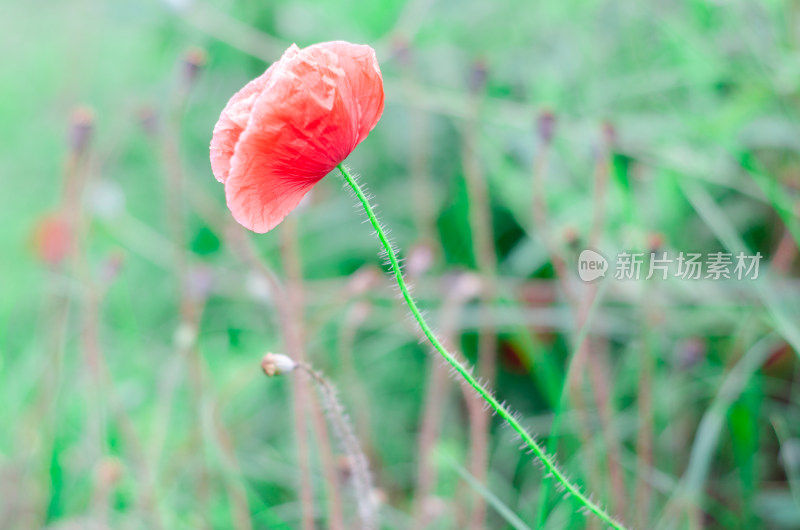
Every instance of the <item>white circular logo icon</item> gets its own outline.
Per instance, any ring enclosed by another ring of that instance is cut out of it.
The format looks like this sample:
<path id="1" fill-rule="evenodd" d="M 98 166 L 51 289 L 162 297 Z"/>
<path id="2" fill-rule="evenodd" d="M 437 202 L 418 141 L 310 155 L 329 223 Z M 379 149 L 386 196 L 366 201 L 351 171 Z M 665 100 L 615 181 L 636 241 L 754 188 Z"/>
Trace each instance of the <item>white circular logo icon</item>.
<path id="1" fill-rule="evenodd" d="M 581 280 L 588 282 L 595 280 L 600 277 L 604 277 L 608 267 L 608 262 L 604 256 L 592 250 L 586 249 L 580 253 L 578 261 L 578 274 Z"/>

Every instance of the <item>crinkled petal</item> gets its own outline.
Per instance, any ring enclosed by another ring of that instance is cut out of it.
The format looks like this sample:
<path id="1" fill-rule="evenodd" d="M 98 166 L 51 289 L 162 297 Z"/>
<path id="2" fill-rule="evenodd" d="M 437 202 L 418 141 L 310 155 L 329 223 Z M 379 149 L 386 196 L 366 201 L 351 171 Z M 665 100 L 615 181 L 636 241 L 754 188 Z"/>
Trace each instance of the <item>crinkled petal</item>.
<path id="1" fill-rule="evenodd" d="M 218 121 L 215 125 L 210 146 L 210 157 L 213 174 L 217 180 L 224 183 L 230 173 L 230 161 L 234 153 L 236 143 L 244 130 L 249 120 L 253 104 L 268 84 L 271 77 L 278 64 L 282 61 L 296 54 L 299 50 L 296 45 L 292 45 L 284 54 L 280 60 L 274 63 L 260 76 L 252 80 L 231 98 L 222 112 Z"/>
<path id="2" fill-rule="evenodd" d="M 335 41 L 320 44 L 319 46 L 332 52 L 337 57 L 344 72 L 342 81 L 343 91 L 345 86 L 349 85 L 349 104 L 353 113 L 357 118 L 357 144 L 364 140 L 368 134 L 377 124 L 382 114 L 384 107 L 384 95 L 382 77 L 375 52 L 370 46 L 352 44 L 342 41 Z"/>
<path id="3" fill-rule="evenodd" d="M 250 105 L 250 117 L 234 148 L 225 185 L 228 206 L 237 221 L 251 230 L 262 233 L 272 229 L 293 209 L 313 186 L 347 157 L 377 123 L 383 108 L 383 86 L 374 52 L 368 47 L 339 42 L 315 45 L 284 57 L 276 66 L 261 93 Z"/>

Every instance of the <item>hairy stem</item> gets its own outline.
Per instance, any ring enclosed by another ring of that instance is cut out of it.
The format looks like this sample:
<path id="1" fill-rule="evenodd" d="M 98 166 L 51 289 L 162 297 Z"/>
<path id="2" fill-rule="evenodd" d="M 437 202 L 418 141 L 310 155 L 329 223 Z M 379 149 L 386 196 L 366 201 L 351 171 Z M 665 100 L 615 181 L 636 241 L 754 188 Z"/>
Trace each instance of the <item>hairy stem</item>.
<path id="1" fill-rule="evenodd" d="M 495 412 L 510 425 L 545 468 L 545 470 L 557 480 L 571 496 L 575 497 L 583 506 L 612 528 L 623 529 L 622 525 L 613 519 L 605 510 L 582 493 L 579 487 L 571 482 L 557 466 L 555 462 L 522 426 L 509 409 L 503 405 L 472 375 L 471 371 L 443 346 L 428 325 L 411 295 L 403 278 L 397 256 L 377 218 L 364 192 L 345 167 L 339 163 L 338 168 L 362 205 L 379 239 L 387 254 L 400 291 L 414 318 L 431 344 L 437 351 L 468 385 L 472 387 Z"/>
<path id="2" fill-rule="evenodd" d="M 373 493 L 373 485 L 368 462 L 346 412 L 338 397 L 337 389 L 321 372 L 314 370 L 307 362 L 299 362 L 298 366 L 304 372 L 309 375 L 318 388 L 336 437 L 339 441 L 347 457 L 351 478 L 355 492 L 361 530 L 376 530 L 379 526 L 378 506 Z"/>

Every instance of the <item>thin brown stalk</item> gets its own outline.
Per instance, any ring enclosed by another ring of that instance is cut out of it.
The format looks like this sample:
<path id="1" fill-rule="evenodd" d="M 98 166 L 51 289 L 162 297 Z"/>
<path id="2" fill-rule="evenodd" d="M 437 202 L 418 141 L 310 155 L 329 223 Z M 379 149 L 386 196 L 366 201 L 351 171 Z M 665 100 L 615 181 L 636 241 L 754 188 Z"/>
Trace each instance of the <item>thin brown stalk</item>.
<path id="1" fill-rule="evenodd" d="M 231 222 L 225 231 L 227 240 L 240 259 L 268 282 L 279 314 L 279 321 L 288 355 L 299 361 L 305 357 L 301 336 L 297 332 L 302 329 L 302 304 L 304 287 L 298 251 L 291 246 L 296 245 L 296 228 L 292 226 L 293 220 L 289 216 L 282 225 L 282 251 L 287 277 L 293 277 L 291 288 L 295 290 L 291 295 L 289 285 L 284 286 L 272 270 L 257 253 L 241 227 Z M 327 456 L 332 454 L 330 439 L 324 424 L 324 416 L 311 398 L 307 402 L 310 409 L 311 425 L 319 446 L 323 474 L 329 493 L 329 526 L 335 528 L 342 524 L 342 508 L 336 477 L 335 462 Z M 298 414 L 297 403 L 294 403 L 296 420 L 295 428 L 304 421 L 303 416 Z M 310 487 L 310 455 L 308 461 L 308 483 Z M 302 451 L 298 442 L 298 452 L 310 454 L 308 450 Z M 304 427 L 302 432 L 297 434 L 308 437 Z M 300 303 L 299 309 L 292 305 Z M 302 377 L 304 381 L 307 389 L 307 381 Z M 301 470 L 301 478 L 305 473 Z M 313 517 L 313 510 L 309 513 Z M 301 490 L 301 499 L 304 494 Z"/>
<path id="2" fill-rule="evenodd" d="M 165 198 L 164 205 L 170 236 L 175 252 L 173 256 L 173 272 L 178 291 L 178 311 L 180 318 L 177 349 L 180 357 L 186 360 L 186 369 L 194 398 L 197 435 L 200 440 L 204 440 L 205 436 L 202 426 L 203 381 L 200 354 L 196 347 L 196 336 L 202 312 L 201 308 L 197 307 L 188 290 L 187 281 L 189 275 L 184 218 L 184 173 L 180 150 L 180 141 L 183 115 L 188 90 L 182 85 L 174 94 L 174 98 L 170 109 L 165 132 L 159 139 L 159 144 L 162 168 L 165 179 Z M 209 507 L 211 493 L 208 473 L 202 468 L 196 483 L 197 495 L 201 506 Z"/>
<path id="3" fill-rule="evenodd" d="M 491 307 L 496 296 L 495 279 L 497 266 L 488 183 L 481 166 L 478 150 L 479 130 L 476 117 L 466 121 L 461 150 L 463 168 L 469 201 L 469 221 L 473 249 L 482 283 L 480 313 L 480 320 L 485 323 L 491 322 Z M 486 484 L 488 470 L 489 434 L 491 415 L 484 407 L 483 400 L 473 392 L 465 391 L 465 397 L 468 407 L 470 422 L 470 473 L 479 483 Z M 479 330 L 477 370 L 479 375 L 493 385 L 496 377 L 497 335 L 493 326 L 486 324 Z M 486 515 L 486 502 L 483 496 L 474 492 L 469 527 L 475 530 L 483 528 Z M 473 73 L 474 78 L 486 75 L 479 65 Z M 475 109 L 479 108 L 478 87 L 474 87 Z M 482 89 L 482 79 L 477 79 L 476 85 L 480 84 Z"/>
<path id="4" fill-rule="evenodd" d="M 540 118 L 540 147 L 538 155 L 534 161 L 532 175 L 533 200 L 532 201 L 533 219 L 555 272 L 555 276 L 569 304 L 575 309 L 577 305 L 576 297 L 569 282 L 570 276 L 567 271 L 566 260 L 559 246 L 551 236 L 551 229 L 547 205 L 545 179 L 547 173 L 552 147 L 552 138 L 555 118 L 550 112 L 545 112 Z"/>
<path id="5" fill-rule="evenodd" d="M 105 288 L 96 284 L 89 274 L 86 256 L 82 255 L 81 275 L 85 293 L 83 307 L 83 325 L 82 336 L 86 358 L 94 383 L 96 395 L 107 397 L 109 409 L 125 443 L 125 448 L 134 464 L 133 468 L 140 484 L 147 484 L 152 480 L 153 474 L 144 456 L 141 440 L 136 431 L 132 421 L 122 405 L 118 400 L 113 381 L 100 342 L 100 327 L 101 306 L 104 296 Z M 95 508 L 106 518 L 113 484 L 118 479 L 108 475 L 114 472 L 109 468 L 114 461 L 108 459 L 108 455 L 102 455 L 100 460 L 101 466 L 96 477 L 98 494 L 95 498 Z M 148 523 L 155 528 L 164 528 L 152 489 L 148 487 L 142 487 L 139 493 L 138 505 L 148 517 Z M 99 433 L 104 435 L 107 428 L 102 410 L 97 410 Z M 101 454 L 108 451 L 101 445 Z"/>
<path id="6" fill-rule="evenodd" d="M 608 497 L 610 509 L 617 513 L 625 513 L 624 498 L 626 493 L 617 440 L 612 427 L 612 410 L 610 406 L 610 390 L 608 386 L 609 371 L 604 358 L 597 351 L 597 344 L 593 341 L 591 336 L 587 336 L 578 349 L 567 370 L 566 384 L 574 404 L 578 409 L 583 401 L 579 398 L 584 374 L 588 370 L 590 377 L 590 387 L 595 405 L 598 409 L 601 430 L 608 456 L 606 459 L 611 486 Z M 610 163 L 610 146 L 613 139 L 613 132 L 608 124 L 605 129 L 604 143 L 596 160 L 594 174 L 594 206 L 593 221 L 587 244 L 588 248 L 596 248 L 602 234 L 605 209 L 605 199 Z M 585 326 L 587 316 L 597 294 L 597 284 L 588 284 L 585 289 L 579 305 L 576 324 L 578 331 Z M 586 411 L 579 411 L 579 416 L 586 417 Z"/>
<path id="7" fill-rule="evenodd" d="M 281 253 L 286 281 L 286 296 L 285 301 L 287 317 L 284 329 L 284 337 L 287 354 L 298 363 L 307 362 L 303 342 L 303 331 L 302 326 L 303 312 L 302 273 L 297 240 L 296 219 L 291 216 L 284 221 L 280 231 L 281 239 Z M 300 496 L 302 508 L 301 521 L 303 530 L 314 530 L 314 503 L 311 473 L 311 456 L 308 439 L 307 420 L 309 409 L 309 393 L 308 380 L 301 374 L 296 380 L 293 389 L 293 403 L 295 438 L 297 443 L 300 484 Z"/>
<path id="8" fill-rule="evenodd" d="M 537 126 L 540 143 L 540 153 L 535 162 L 533 170 L 533 219 L 538 228 L 554 269 L 556 278 L 575 317 L 576 324 L 575 336 L 579 335 L 586 325 L 588 316 L 597 294 L 597 287 L 594 283 L 586 286 L 580 298 L 573 290 L 569 280 L 565 258 L 559 247 L 551 238 L 546 197 L 545 179 L 555 128 L 555 116 L 548 110 L 540 115 Z M 608 428 L 612 419 L 607 405 L 608 397 L 606 378 L 608 372 L 597 355 L 592 355 L 588 336 L 579 346 L 568 366 L 565 381 L 565 389 L 578 418 L 578 431 L 585 454 L 585 466 L 589 471 L 588 481 L 592 491 L 602 491 L 601 471 L 597 467 L 600 462 L 594 453 L 591 426 L 593 418 L 587 406 L 582 390 L 586 367 L 590 364 L 590 386 L 594 394 L 594 401 L 601 411 L 601 424 L 606 445 L 611 447 L 608 442 L 613 439 Z M 598 156 L 594 171 L 595 193 L 595 206 L 588 244 L 588 248 L 595 248 L 602 233 L 602 223 L 605 191 L 608 172 L 607 155 L 604 149 L 602 156 Z M 618 492 L 621 475 L 618 458 L 610 458 L 615 462 L 609 462 L 610 474 Z"/>
<path id="9" fill-rule="evenodd" d="M 590 355 L 587 336 L 580 345 L 568 365 L 565 384 L 569 399 L 576 412 L 578 432 L 583 450 L 585 462 L 585 468 L 589 470 L 588 481 L 591 491 L 602 491 L 602 474 L 598 466 L 600 461 L 595 454 L 592 429 L 593 419 L 583 393 L 583 386 L 586 373 L 585 366 Z M 597 293 L 597 288 L 595 284 L 589 284 L 578 303 L 575 335 L 579 334 L 586 326 L 589 312 Z"/>
<path id="10" fill-rule="evenodd" d="M 772 263 L 772 268 L 776 271 L 785 274 L 789 272 L 798 254 L 798 245 L 789 227 L 785 227 L 784 231 L 773 255 Z M 800 202 L 795 209 L 800 215 Z"/>
<path id="11" fill-rule="evenodd" d="M 556 123 L 556 117 L 549 111 L 543 111 L 538 119 L 537 130 L 539 141 L 539 152 L 534 161 L 532 176 L 532 217 L 550 261 L 553 266 L 556 279 L 570 308 L 575 316 L 576 324 L 576 335 L 585 326 L 586 318 L 594 296 L 592 293 L 579 299 L 574 292 L 569 280 L 571 276 L 567 271 L 566 259 L 560 247 L 551 236 L 552 227 L 549 217 L 545 182 L 548 169 Z M 590 429 L 591 419 L 587 409 L 583 395 L 571 384 L 572 378 L 568 375 L 566 381 L 567 388 L 572 404 L 576 411 L 578 419 L 578 430 L 584 452 L 585 467 L 590 471 L 588 480 L 592 491 L 597 491 L 601 484 L 596 467 L 596 460 L 591 442 L 592 434 Z M 574 366 L 577 357 L 586 355 L 582 344 L 575 357 L 571 360 L 570 367 Z"/>
<path id="12" fill-rule="evenodd" d="M 428 150 L 430 140 L 427 114 L 422 109 L 414 108 L 409 112 L 410 126 L 409 136 L 410 148 L 410 159 L 413 218 L 419 232 L 424 242 L 439 245 L 439 239 L 436 235 L 436 210 L 434 204 L 434 190 L 429 177 L 430 172 Z M 411 80 L 414 75 L 412 49 L 405 49 L 403 54 L 406 58 L 406 79 Z"/>
<path id="13" fill-rule="evenodd" d="M 437 482 L 437 474 L 433 459 L 433 454 L 440 431 L 446 397 L 450 388 L 450 380 L 446 364 L 432 357 L 431 365 L 423 403 L 423 414 L 418 441 L 417 486 L 415 492 L 413 527 L 423 529 L 433 522 L 433 515 L 429 510 L 431 498 Z M 444 343 L 452 346 L 458 344 L 457 326 L 459 315 L 464 305 L 475 293 L 480 284 L 479 279 L 470 274 L 462 274 L 457 278 L 444 301 L 442 310 L 441 333 Z"/>
<path id="14" fill-rule="evenodd" d="M 447 367 L 440 362 L 432 361 L 429 372 L 423 404 L 423 412 L 418 440 L 417 461 L 417 485 L 415 491 L 413 528 L 425 528 L 434 521 L 430 508 L 432 497 L 438 478 L 437 470 L 433 460 L 433 454 L 440 431 L 440 427 L 444 411 L 445 398 L 448 393 L 449 385 L 449 378 Z M 443 332 L 443 340 L 448 341 L 447 335 Z"/>
<path id="15" fill-rule="evenodd" d="M 250 516 L 250 509 L 245 488 L 237 477 L 241 476 L 240 468 L 235 458 L 235 449 L 233 441 L 228 431 L 224 427 L 217 407 L 213 412 L 213 425 L 222 456 L 231 474 L 224 482 L 228 498 L 231 502 L 231 509 L 234 529 L 243 530 L 249 530 L 253 528 Z"/>
<path id="16" fill-rule="evenodd" d="M 73 122 L 70 137 L 71 149 L 65 167 L 65 178 L 62 207 L 69 219 L 72 242 L 72 276 L 81 285 L 81 342 L 85 360 L 96 396 L 108 396 L 109 408 L 118 427 L 126 450 L 130 455 L 139 479 L 143 481 L 149 471 L 143 457 L 140 440 L 127 413 L 116 398 L 116 393 L 101 345 L 100 338 L 101 309 L 107 285 L 97 282 L 91 272 L 87 248 L 89 227 L 81 205 L 83 195 L 91 175 L 88 169 L 89 149 L 93 126 L 92 113 L 86 109 L 79 109 L 73 115 Z M 102 400 L 93 399 L 93 434 L 97 437 L 98 451 L 93 500 L 93 509 L 101 520 L 108 521 L 110 508 L 110 496 L 121 472 L 119 464 L 109 456 L 106 444 L 107 420 Z M 149 523 L 155 528 L 162 528 L 152 496 L 146 491 L 141 491 L 140 502 L 146 514 L 151 516 Z M 106 281 L 113 281 L 113 273 Z"/>
<path id="17" fill-rule="evenodd" d="M 348 381 L 349 394 L 356 403 L 369 403 L 369 397 L 362 380 L 357 371 L 353 354 L 356 334 L 366 318 L 369 311 L 369 303 L 365 301 L 358 301 L 347 310 L 339 336 L 338 349 L 343 371 Z M 370 454 L 374 454 L 371 432 L 372 432 L 370 413 L 369 407 L 363 406 L 353 410 L 356 431 L 366 451 Z"/>
<path id="18" fill-rule="evenodd" d="M 209 442 L 203 429 L 203 406 L 208 390 L 205 380 L 207 376 L 204 360 L 197 346 L 197 334 L 201 321 L 207 293 L 189 284 L 191 273 L 186 245 L 186 229 L 184 219 L 185 195 L 184 182 L 184 171 L 180 150 L 180 142 L 183 117 L 190 90 L 204 61 L 204 53 L 200 50 L 189 50 L 182 59 L 179 83 L 174 93 L 165 132 L 159 139 L 162 167 L 165 178 L 166 212 L 172 244 L 175 249 L 174 258 L 174 271 L 178 292 L 180 326 L 177 335 L 177 350 L 180 357 L 184 359 L 197 416 L 197 436 L 199 440 Z M 246 493 L 226 480 L 222 480 L 233 509 L 234 527 L 243 530 L 251 528 L 250 518 L 244 519 L 241 515 L 242 510 L 249 511 Z M 202 469 L 196 485 L 200 504 L 210 506 L 211 489 L 210 474 Z M 236 461 L 232 445 L 224 442 L 231 439 L 221 423 L 216 423 L 216 430 L 220 443 L 216 444 L 229 462 Z M 171 386 L 168 399 L 173 399 L 176 388 Z"/>
<path id="19" fill-rule="evenodd" d="M 651 345 L 651 330 L 657 329 L 656 321 L 657 317 L 655 309 L 649 301 L 655 299 L 654 293 L 647 293 L 643 300 L 644 308 L 644 337 L 639 374 L 637 398 L 638 430 L 636 444 L 636 454 L 638 458 L 634 501 L 630 509 L 630 519 L 635 520 L 637 528 L 647 528 L 652 501 L 652 481 L 651 472 L 654 466 L 654 421 L 652 385 L 655 368 L 655 353 Z"/>
<path id="20" fill-rule="evenodd" d="M 440 434 L 440 428 L 450 384 L 447 368 L 436 356 L 430 356 L 428 362 L 428 379 L 422 402 L 422 416 L 418 438 L 417 465 L 417 482 L 413 506 L 414 528 L 426 528 L 434 519 L 430 509 L 432 498 L 438 478 L 437 469 L 433 461 L 433 453 Z M 424 244 L 430 245 L 434 255 L 443 255 L 436 229 L 436 212 L 433 199 L 434 191 L 429 175 L 429 158 L 428 153 L 429 137 L 427 113 L 418 107 L 410 110 L 410 167 L 412 175 L 412 204 L 414 211 L 413 218 Z M 458 344 L 455 330 L 459 313 L 466 298 L 461 295 L 462 290 L 458 286 L 459 278 L 449 291 L 443 303 L 441 328 L 443 341 L 455 348 Z M 398 55 L 404 62 L 406 78 L 410 84 L 415 75 L 413 49 L 406 44 Z"/>
<path id="21" fill-rule="evenodd" d="M 67 225 L 71 240 L 69 252 L 62 262 L 54 265 L 53 269 L 66 268 L 73 276 L 77 267 L 78 248 L 77 227 L 81 218 L 81 198 L 84 182 L 88 173 L 89 154 L 88 149 L 93 127 L 93 113 L 87 108 L 78 108 L 72 113 L 69 134 L 69 148 L 63 164 L 63 175 L 61 201 L 57 213 Z M 46 367 L 45 380 L 32 408 L 30 432 L 35 446 L 40 436 L 42 441 L 50 446 L 40 449 L 46 455 L 54 443 L 58 417 L 59 395 L 64 364 L 64 358 L 72 308 L 72 297 L 67 293 L 59 292 L 52 297 L 52 319 L 55 324 L 46 326 L 54 330 L 48 346 L 52 356 Z M 31 527 L 42 527 L 46 521 L 49 500 L 50 477 L 49 470 L 45 468 L 39 470 L 43 493 L 35 500 L 29 523 Z"/>

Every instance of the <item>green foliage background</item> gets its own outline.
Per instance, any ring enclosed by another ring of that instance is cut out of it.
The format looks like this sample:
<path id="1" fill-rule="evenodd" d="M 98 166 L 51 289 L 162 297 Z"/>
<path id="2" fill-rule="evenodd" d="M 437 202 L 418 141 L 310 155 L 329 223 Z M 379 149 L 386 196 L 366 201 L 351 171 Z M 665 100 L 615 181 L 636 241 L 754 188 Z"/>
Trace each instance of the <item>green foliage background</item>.
<path id="1" fill-rule="evenodd" d="M 497 393 L 554 452 L 569 474 L 602 502 L 609 502 L 608 448 L 600 415 L 590 402 L 588 421 L 556 405 L 578 332 L 532 217 L 532 170 L 543 149 L 535 124 L 545 109 L 557 118 L 546 178 L 550 236 L 568 257 L 572 273 L 598 204 L 592 176 L 605 159 L 603 127 L 614 127 L 600 251 L 651 250 L 714 252 L 762 252 L 761 279 L 742 282 L 641 281 L 612 283 L 597 303 L 590 335 L 605 359 L 611 423 L 626 487 L 618 516 L 628 524 L 651 528 L 800 528 L 800 385 L 797 360 L 800 314 L 796 262 L 778 271 L 769 265 L 781 241 L 796 252 L 800 135 L 800 5 L 791 0 L 666 2 L 471 0 L 178 1 L 4 2 L 0 33 L 4 54 L 0 87 L 0 433 L 0 528 L 118 528 L 300 528 L 291 378 L 265 379 L 258 366 L 264 352 L 285 350 L 274 299 L 263 299 L 263 282 L 233 250 L 222 189 L 207 163 L 211 130 L 228 98 L 291 45 L 339 39 L 374 45 L 384 72 L 387 103 L 382 122 L 347 161 L 372 193 L 398 247 L 406 251 L 422 242 L 413 160 L 421 160 L 441 253 L 414 291 L 437 326 L 454 272 L 476 269 L 464 175 L 464 137 L 474 131 L 474 151 L 491 196 L 500 295 L 489 313 L 499 335 Z M 317 185 L 308 204 L 291 215 L 303 265 L 306 354 L 338 387 L 365 446 L 382 497 L 382 528 L 412 528 L 420 420 L 431 363 L 387 277 L 365 292 L 353 293 L 353 275 L 382 266 L 375 241 L 336 174 Z M 492 424 L 488 481 L 477 497 L 490 503 L 486 528 L 589 526 L 573 500 L 540 495 L 548 481 L 506 428 Z M 50 267 L 38 260 L 32 235 L 43 216 L 60 208 L 69 153 L 70 115 L 79 104 L 93 109 L 94 121 L 82 203 L 84 264 Z M 476 490 L 469 476 L 469 416 L 457 384 L 451 384 L 435 449 L 437 528 L 463 527 Z M 175 277 L 168 215 L 176 210 L 183 220 L 190 275 L 184 279 L 204 300 L 199 326 L 186 328 Z M 474 362 L 482 312 L 472 301 L 460 315 L 457 347 Z M 284 278 L 280 249 L 286 225 L 270 234 L 248 237 L 268 265 Z M 646 466 L 638 449 L 643 389 L 652 401 L 653 454 Z M 202 48 L 207 58 L 178 114 L 187 49 Z M 185 193 L 169 193 L 163 152 L 174 141 L 178 147 Z M 312 437 L 316 521 L 326 528 L 326 491 Z M 476 63 L 486 67 L 486 88 L 477 97 L 469 88 Z M 98 383 L 91 366 L 92 336 L 108 370 Z M 643 479 L 653 491 L 650 506 L 636 504 Z M 557 294 L 545 301 L 527 296 L 537 287 Z M 364 323 L 351 330 L 353 314 L 369 307 Z M 351 353 L 340 348 L 347 332 L 355 333 Z M 345 512 L 350 518 L 353 502 L 344 488 Z M 582 443 L 580 429 L 588 429 L 593 443 Z M 352 354 L 356 378 L 342 357 Z M 196 349 L 181 346 L 196 333 Z M 236 518 L 243 498 L 248 516 Z"/>

